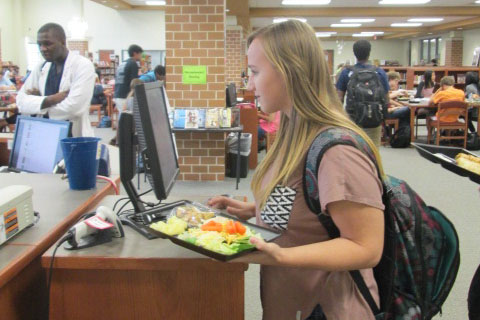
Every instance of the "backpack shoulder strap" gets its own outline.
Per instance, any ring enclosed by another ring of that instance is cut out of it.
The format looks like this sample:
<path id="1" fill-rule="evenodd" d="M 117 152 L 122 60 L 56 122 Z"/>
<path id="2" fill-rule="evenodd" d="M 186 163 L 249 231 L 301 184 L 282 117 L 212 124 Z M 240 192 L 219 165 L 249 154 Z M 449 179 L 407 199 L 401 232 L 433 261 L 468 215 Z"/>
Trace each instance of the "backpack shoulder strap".
<path id="1" fill-rule="evenodd" d="M 304 169 L 303 180 L 303 187 L 305 200 L 310 210 L 316 214 L 332 239 L 340 237 L 340 233 L 330 216 L 321 212 L 321 206 L 319 197 L 318 182 L 318 171 L 322 157 L 328 149 L 336 145 L 349 145 L 358 149 L 366 154 L 376 166 L 379 174 L 378 167 L 373 153 L 364 139 L 354 132 L 347 128 L 330 128 L 323 131 L 315 138 L 307 153 Z M 375 316 L 381 313 L 381 312 L 371 294 L 361 274 L 357 269 L 349 272 L 356 285 Z"/>

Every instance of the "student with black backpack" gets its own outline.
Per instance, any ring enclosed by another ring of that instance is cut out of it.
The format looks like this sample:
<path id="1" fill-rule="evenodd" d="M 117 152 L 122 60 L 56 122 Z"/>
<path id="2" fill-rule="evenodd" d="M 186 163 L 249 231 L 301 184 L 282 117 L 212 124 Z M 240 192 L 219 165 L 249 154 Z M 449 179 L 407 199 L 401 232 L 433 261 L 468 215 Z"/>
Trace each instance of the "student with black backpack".
<path id="1" fill-rule="evenodd" d="M 343 101 L 346 93 L 346 110 L 352 120 L 365 131 L 378 148 L 380 146 L 382 122 L 387 111 L 389 86 L 386 74 L 384 70 L 368 64 L 371 48 L 370 42 L 366 40 L 359 40 L 354 43 L 353 49 L 357 62 L 354 66 L 343 70 L 336 84 L 336 86 L 340 100 Z"/>

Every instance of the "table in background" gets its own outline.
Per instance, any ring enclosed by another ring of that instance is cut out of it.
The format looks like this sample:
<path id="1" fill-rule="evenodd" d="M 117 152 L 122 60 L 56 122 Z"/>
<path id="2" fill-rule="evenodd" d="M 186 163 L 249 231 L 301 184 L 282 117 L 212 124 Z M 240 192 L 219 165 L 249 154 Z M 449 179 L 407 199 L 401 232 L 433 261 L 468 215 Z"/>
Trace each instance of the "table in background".
<path id="1" fill-rule="evenodd" d="M 194 133 L 198 132 L 215 133 L 220 133 L 225 132 L 223 133 L 229 132 L 227 133 L 233 132 L 238 134 L 238 141 L 236 171 L 236 188 L 238 191 L 238 186 L 240 178 L 240 146 L 241 134 L 243 130 L 243 125 L 239 125 L 241 126 L 226 128 L 202 128 L 194 129 L 172 128 L 173 133 L 180 132 L 190 132 Z"/>
<path id="2" fill-rule="evenodd" d="M 410 124 L 411 138 L 411 142 L 415 142 L 415 117 L 416 115 L 417 109 L 421 108 L 425 108 L 437 110 L 438 109 L 437 105 L 431 104 L 427 101 L 423 101 L 420 103 L 408 103 L 407 106 L 409 107 L 410 111 Z M 480 116 L 480 101 L 464 101 L 468 103 L 469 107 L 474 107 L 478 109 Z M 477 122 L 477 133 L 480 137 L 480 133 L 478 129 L 478 120 Z"/>
<path id="3" fill-rule="evenodd" d="M 93 210 L 104 196 L 115 193 L 113 187 L 106 182 L 98 181 L 96 189 L 83 191 L 73 191 L 69 189 L 68 180 L 61 180 L 60 175 L 46 174 L 0 173 L 0 188 L 16 184 L 33 186 L 33 209 L 41 214 L 38 223 L 15 236 L 0 247 L 0 318 L 11 320 L 42 320 L 47 319 L 47 301 L 46 278 L 44 271 L 41 266 L 41 255 L 61 237 L 77 220 L 82 214 Z M 114 177 L 114 181 L 118 184 L 120 178 Z"/>
<path id="4" fill-rule="evenodd" d="M 116 239 L 101 245 L 76 251 L 68 251 L 61 247 L 57 251 L 53 266 L 50 300 L 50 320 L 71 319 L 157 319 L 166 320 L 173 319 L 244 320 L 244 272 L 249 268 L 247 264 L 218 262 L 192 251 L 176 245 L 166 239 L 158 239 L 148 240 L 129 227 L 124 227 L 125 237 Z M 53 247 L 42 256 L 42 264 L 44 268 L 49 269 Z M 108 196 L 100 203 L 111 207 L 120 197 Z M 187 200 L 205 202 L 208 197 L 196 196 Z M 180 200 L 178 197 L 169 197 L 166 201 L 170 202 Z"/>

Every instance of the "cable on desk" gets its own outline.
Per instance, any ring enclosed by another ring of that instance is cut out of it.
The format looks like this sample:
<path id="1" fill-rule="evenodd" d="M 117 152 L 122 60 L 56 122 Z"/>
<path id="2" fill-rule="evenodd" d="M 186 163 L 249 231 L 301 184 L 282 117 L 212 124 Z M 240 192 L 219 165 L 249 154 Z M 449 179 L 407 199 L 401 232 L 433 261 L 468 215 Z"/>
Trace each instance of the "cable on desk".
<path id="1" fill-rule="evenodd" d="M 105 176 L 97 175 L 97 179 L 98 179 L 104 180 L 110 183 L 114 189 L 117 196 L 118 194 L 119 196 L 119 190 L 115 182 L 111 179 Z"/>
<path id="2" fill-rule="evenodd" d="M 55 247 L 55 248 L 52 255 L 49 268 L 47 284 L 47 320 L 49 317 L 50 308 L 49 310 L 50 299 L 50 292 L 51 284 L 53 269 L 53 265 L 56 252 L 60 245 L 67 241 L 73 237 L 73 234 L 69 231 L 64 237 L 60 239 L 60 240 Z"/>

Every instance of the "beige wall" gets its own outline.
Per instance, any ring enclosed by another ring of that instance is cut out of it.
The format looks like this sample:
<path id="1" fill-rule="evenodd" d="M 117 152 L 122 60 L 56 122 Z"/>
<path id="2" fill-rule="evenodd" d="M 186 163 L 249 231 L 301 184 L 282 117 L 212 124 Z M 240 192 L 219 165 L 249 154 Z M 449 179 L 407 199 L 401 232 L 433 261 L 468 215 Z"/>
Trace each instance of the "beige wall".
<path id="1" fill-rule="evenodd" d="M 472 64 L 473 56 L 473 52 L 476 47 L 480 47 L 480 29 L 475 29 L 471 30 L 467 30 L 463 31 L 463 65 L 466 66 L 471 66 Z"/>
<path id="2" fill-rule="evenodd" d="M 81 17 L 83 10 L 83 18 L 89 23 L 86 37 L 89 42 L 89 50 L 95 54 L 99 49 L 114 49 L 116 54 L 120 55 L 122 49 L 127 49 L 130 44 L 136 43 L 146 50 L 165 50 L 165 15 L 163 11 L 155 10 L 146 11 L 142 10 L 123 10 L 117 11 L 88 0 L 0 0 L 0 27 L 2 31 L 2 49 L 5 53 L 4 60 L 10 60 L 19 65 L 21 74 L 25 73 L 27 64 L 25 50 L 25 40 L 27 36 L 30 42 L 36 42 L 36 31 L 45 23 L 54 22 L 63 26 L 69 38 L 68 22 L 75 17 Z"/>
<path id="3" fill-rule="evenodd" d="M 403 40 L 370 40 L 372 47 L 370 58 L 371 62 L 376 59 L 381 60 L 397 60 L 402 66 L 408 63 L 407 57 L 408 57 L 407 51 L 408 49 Z M 337 41 L 320 39 L 324 50 L 330 49 L 334 50 L 334 62 L 335 68 L 339 63 L 344 63 L 348 60 L 353 64 L 356 62 L 353 52 L 353 45 L 355 41 L 343 41 L 343 48 L 340 53 Z"/>

